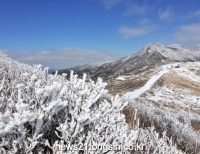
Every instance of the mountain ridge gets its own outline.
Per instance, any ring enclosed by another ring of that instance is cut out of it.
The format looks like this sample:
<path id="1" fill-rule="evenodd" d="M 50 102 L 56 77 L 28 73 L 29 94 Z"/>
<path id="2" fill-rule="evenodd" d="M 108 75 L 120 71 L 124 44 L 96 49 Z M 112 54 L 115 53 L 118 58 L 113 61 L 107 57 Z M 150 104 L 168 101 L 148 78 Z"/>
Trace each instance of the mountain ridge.
<path id="1" fill-rule="evenodd" d="M 124 74 L 136 72 L 141 70 L 145 70 L 172 62 L 191 62 L 200 61 L 200 47 L 187 48 L 177 47 L 165 47 L 165 46 L 158 43 L 150 43 L 142 48 L 140 51 L 132 55 L 115 60 L 110 62 L 106 62 L 101 64 L 88 64 L 78 65 L 70 68 L 59 70 L 58 71 L 59 74 L 66 73 L 70 74 L 69 73 L 71 69 L 72 70 L 77 74 L 81 76 L 84 73 L 88 74 L 88 76 L 95 80 L 99 77 L 101 77 L 107 79 L 111 78 L 115 78 L 121 74 Z"/>

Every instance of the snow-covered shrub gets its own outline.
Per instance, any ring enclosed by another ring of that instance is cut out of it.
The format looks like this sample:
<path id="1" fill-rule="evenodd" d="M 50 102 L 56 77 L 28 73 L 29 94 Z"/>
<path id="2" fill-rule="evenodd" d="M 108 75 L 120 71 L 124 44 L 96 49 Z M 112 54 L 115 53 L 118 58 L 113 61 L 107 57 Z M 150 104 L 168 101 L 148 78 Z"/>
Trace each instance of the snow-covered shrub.
<path id="1" fill-rule="evenodd" d="M 162 137 L 160 137 L 159 133 L 157 133 L 154 129 L 154 127 L 148 127 L 150 128 L 142 129 L 141 128 L 138 138 L 138 140 L 141 144 L 145 145 L 145 149 L 147 153 L 160 154 L 182 154 L 185 152 L 181 152 L 183 151 L 177 149 L 176 145 L 173 143 L 172 139 L 167 136 L 165 131 L 162 133 Z"/>
<path id="2" fill-rule="evenodd" d="M 146 110 L 143 108 L 138 107 L 138 110 L 133 108 L 132 106 L 126 106 L 128 107 L 124 108 L 123 112 L 126 116 L 126 120 L 127 122 L 133 129 L 136 128 L 131 126 L 135 126 L 139 127 L 137 126 L 140 125 L 139 134 L 137 139 L 137 143 L 138 143 L 145 146 L 145 153 L 150 154 L 150 153 L 163 154 L 181 154 L 185 152 L 183 152 L 177 148 L 176 144 L 173 142 L 172 137 L 168 137 L 165 130 L 161 131 L 154 127 L 155 123 L 154 122 L 157 115 L 155 114 L 151 116 L 155 116 L 153 117 L 148 117 L 148 113 L 145 117 L 141 117 L 141 109 Z M 138 123 L 139 121 L 138 117 L 141 121 L 139 125 Z M 138 112 L 137 118 L 136 119 L 135 116 Z M 138 106 L 143 106 L 140 104 L 138 104 Z M 138 119 L 138 120 L 134 120 L 137 119 Z"/>
<path id="3" fill-rule="evenodd" d="M 108 100 L 103 97 L 108 92 L 105 88 L 106 84 L 99 78 L 96 83 L 93 81 L 85 82 L 86 77 L 85 73 L 81 79 L 71 71 L 70 78 L 68 81 L 66 78 L 66 74 L 58 75 L 47 75 L 48 69 L 46 67 L 43 71 L 40 64 L 33 67 L 19 63 L 7 57 L 2 53 L 0 53 L 0 122 L 0 151 L 6 153 L 49 153 L 53 151 L 55 152 L 59 150 L 68 153 L 78 153 L 82 152 L 97 153 L 98 150 L 91 150 L 91 145 L 121 145 L 121 147 L 127 146 L 135 144 L 138 134 L 138 130 L 129 130 L 128 125 L 125 121 L 125 116 L 119 112 L 128 104 L 122 102 L 117 96 Z M 118 151 L 126 151 L 122 148 L 120 149 L 109 149 L 108 153 L 115 153 Z M 98 153 L 102 153 L 106 149 L 99 149 Z M 65 147 L 73 147 L 70 150 Z M 62 146 L 63 150 L 57 149 Z M 82 149 L 78 150 L 77 151 L 77 147 Z"/>
<path id="4" fill-rule="evenodd" d="M 154 106 L 153 105 L 142 98 L 138 99 L 138 101 L 134 101 L 128 100 L 131 102 L 130 105 L 130 110 L 132 107 L 132 110 L 137 109 L 139 114 L 140 121 L 140 125 L 143 126 L 143 123 L 147 127 L 154 126 L 155 130 L 161 135 L 165 130 L 165 134 L 172 140 L 174 144 L 176 144 L 179 149 L 188 153 L 196 153 L 200 152 L 200 135 L 195 132 L 194 131 L 191 125 L 191 121 L 192 119 L 196 119 L 196 117 L 190 117 L 193 116 L 186 112 L 182 112 L 178 113 L 178 111 L 176 114 L 171 112 L 167 109 L 163 108 L 158 108 Z M 140 130 L 143 131 L 145 130 Z"/>

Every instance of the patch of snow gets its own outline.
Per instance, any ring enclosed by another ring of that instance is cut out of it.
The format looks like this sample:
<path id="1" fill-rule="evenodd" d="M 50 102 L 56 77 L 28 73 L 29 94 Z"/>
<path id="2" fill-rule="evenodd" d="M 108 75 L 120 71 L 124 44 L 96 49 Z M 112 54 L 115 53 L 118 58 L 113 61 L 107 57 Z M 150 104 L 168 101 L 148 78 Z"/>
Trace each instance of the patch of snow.
<path id="1" fill-rule="evenodd" d="M 125 80 L 125 78 L 121 76 L 120 76 L 116 78 L 116 80 L 123 81 Z"/>
<path id="2" fill-rule="evenodd" d="M 153 95 L 150 93 L 146 93 L 146 94 L 145 98 L 151 101 L 156 102 L 163 106 L 163 104 L 167 105 L 171 108 L 176 108 L 176 107 L 180 109 L 183 108 L 183 110 L 193 108 L 193 110 L 195 109 L 199 109 L 200 107 L 200 96 L 194 95 L 196 94 L 191 93 L 191 91 L 187 89 L 183 89 L 175 87 L 167 87 L 165 86 L 158 89 L 154 89 L 153 91 Z M 194 112 L 193 113 L 194 115 Z"/>
<path id="3" fill-rule="evenodd" d="M 178 69 L 174 69 L 174 71 L 185 78 L 195 82 L 199 82 L 200 80 L 200 63 L 198 62 L 189 62 L 185 63 L 182 63 L 180 68 Z"/>

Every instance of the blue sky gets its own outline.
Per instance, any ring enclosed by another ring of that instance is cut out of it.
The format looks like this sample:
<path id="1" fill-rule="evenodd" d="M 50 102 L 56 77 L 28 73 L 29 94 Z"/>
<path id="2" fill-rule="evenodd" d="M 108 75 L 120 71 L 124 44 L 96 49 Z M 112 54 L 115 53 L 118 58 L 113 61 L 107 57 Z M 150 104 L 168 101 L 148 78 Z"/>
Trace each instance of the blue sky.
<path id="1" fill-rule="evenodd" d="M 165 45 L 176 44 L 183 46 L 192 46 L 200 44 L 200 0 L 176 0 L 172 1 L 160 0 L 75 0 L 0 0 L 0 49 L 16 60 L 30 64 L 41 64 L 45 66 L 50 66 L 50 68 L 66 68 L 75 65 L 85 63 L 91 63 L 107 61 L 132 54 L 140 50 L 143 46 L 152 42 L 158 42 Z"/>

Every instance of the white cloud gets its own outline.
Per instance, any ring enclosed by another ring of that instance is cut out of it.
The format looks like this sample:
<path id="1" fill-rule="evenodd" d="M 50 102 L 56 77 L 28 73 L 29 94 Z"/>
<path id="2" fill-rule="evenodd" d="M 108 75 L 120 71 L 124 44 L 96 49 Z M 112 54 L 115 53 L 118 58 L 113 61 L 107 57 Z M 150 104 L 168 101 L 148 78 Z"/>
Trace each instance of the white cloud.
<path id="1" fill-rule="evenodd" d="M 196 45 L 200 43 L 200 23 L 198 23 L 196 24 L 184 25 L 180 27 L 178 32 L 176 34 L 175 32 L 175 37 L 177 42 L 182 44 L 185 45 Z"/>
<path id="2" fill-rule="evenodd" d="M 141 19 L 137 22 L 141 25 L 147 25 L 148 23 L 148 25 L 153 23 L 149 20 L 150 19 L 144 18 Z"/>
<path id="3" fill-rule="evenodd" d="M 169 47 L 174 47 L 178 48 L 182 47 L 181 44 L 177 43 L 173 43 L 166 46 Z"/>
<path id="4" fill-rule="evenodd" d="M 152 10 L 153 7 L 152 7 L 148 5 L 142 4 L 144 5 L 140 5 L 134 1 L 134 2 L 130 0 L 103 0 L 103 2 L 105 5 L 107 9 L 109 9 L 115 6 L 121 4 L 119 5 L 124 5 L 125 10 L 124 13 L 121 14 L 126 15 L 143 15 L 147 13 L 147 11 Z"/>
<path id="5" fill-rule="evenodd" d="M 116 5 L 117 5 L 123 2 L 125 0 L 103 0 L 103 2 L 105 5 L 107 9 L 109 9 L 115 6 Z"/>
<path id="6" fill-rule="evenodd" d="M 173 11 L 168 7 L 167 9 L 163 11 L 160 9 L 159 9 L 158 13 L 159 19 L 167 21 L 171 21 L 174 15 Z"/>
<path id="7" fill-rule="evenodd" d="M 146 14 L 147 11 L 151 9 L 151 7 L 149 6 L 143 5 L 139 5 L 136 3 L 127 3 L 127 8 L 124 14 L 125 15 L 142 15 Z"/>
<path id="8" fill-rule="evenodd" d="M 181 18 L 189 19 L 195 17 L 200 17 L 200 10 L 198 10 L 194 12 L 191 12 L 187 15 Z"/>
<path id="9" fill-rule="evenodd" d="M 4 49 L 0 49 L 2 51 L 15 60 L 25 63 L 30 64 L 41 64 L 45 67 L 47 66 L 51 68 L 52 69 L 61 69 L 85 63 L 95 63 L 109 61 L 123 56 L 125 56 L 119 53 L 115 53 L 107 52 L 108 53 L 92 50 L 88 50 L 77 48 L 63 48 L 65 49 L 59 49 L 54 51 L 50 51 L 30 52 L 25 51 L 17 52 L 16 52 Z"/>
<path id="10" fill-rule="evenodd" d="M 136 37 L 140 36 L 145 35 L 153 31 L 153 29 L 154 31 L 156 27 L 154 26 L 142 27 L 138 28 L 134 28 L 126 26 L 121 26 L 119 29 L 119 33 L 122 37 L 127 39 L 129 38 Z"/>

